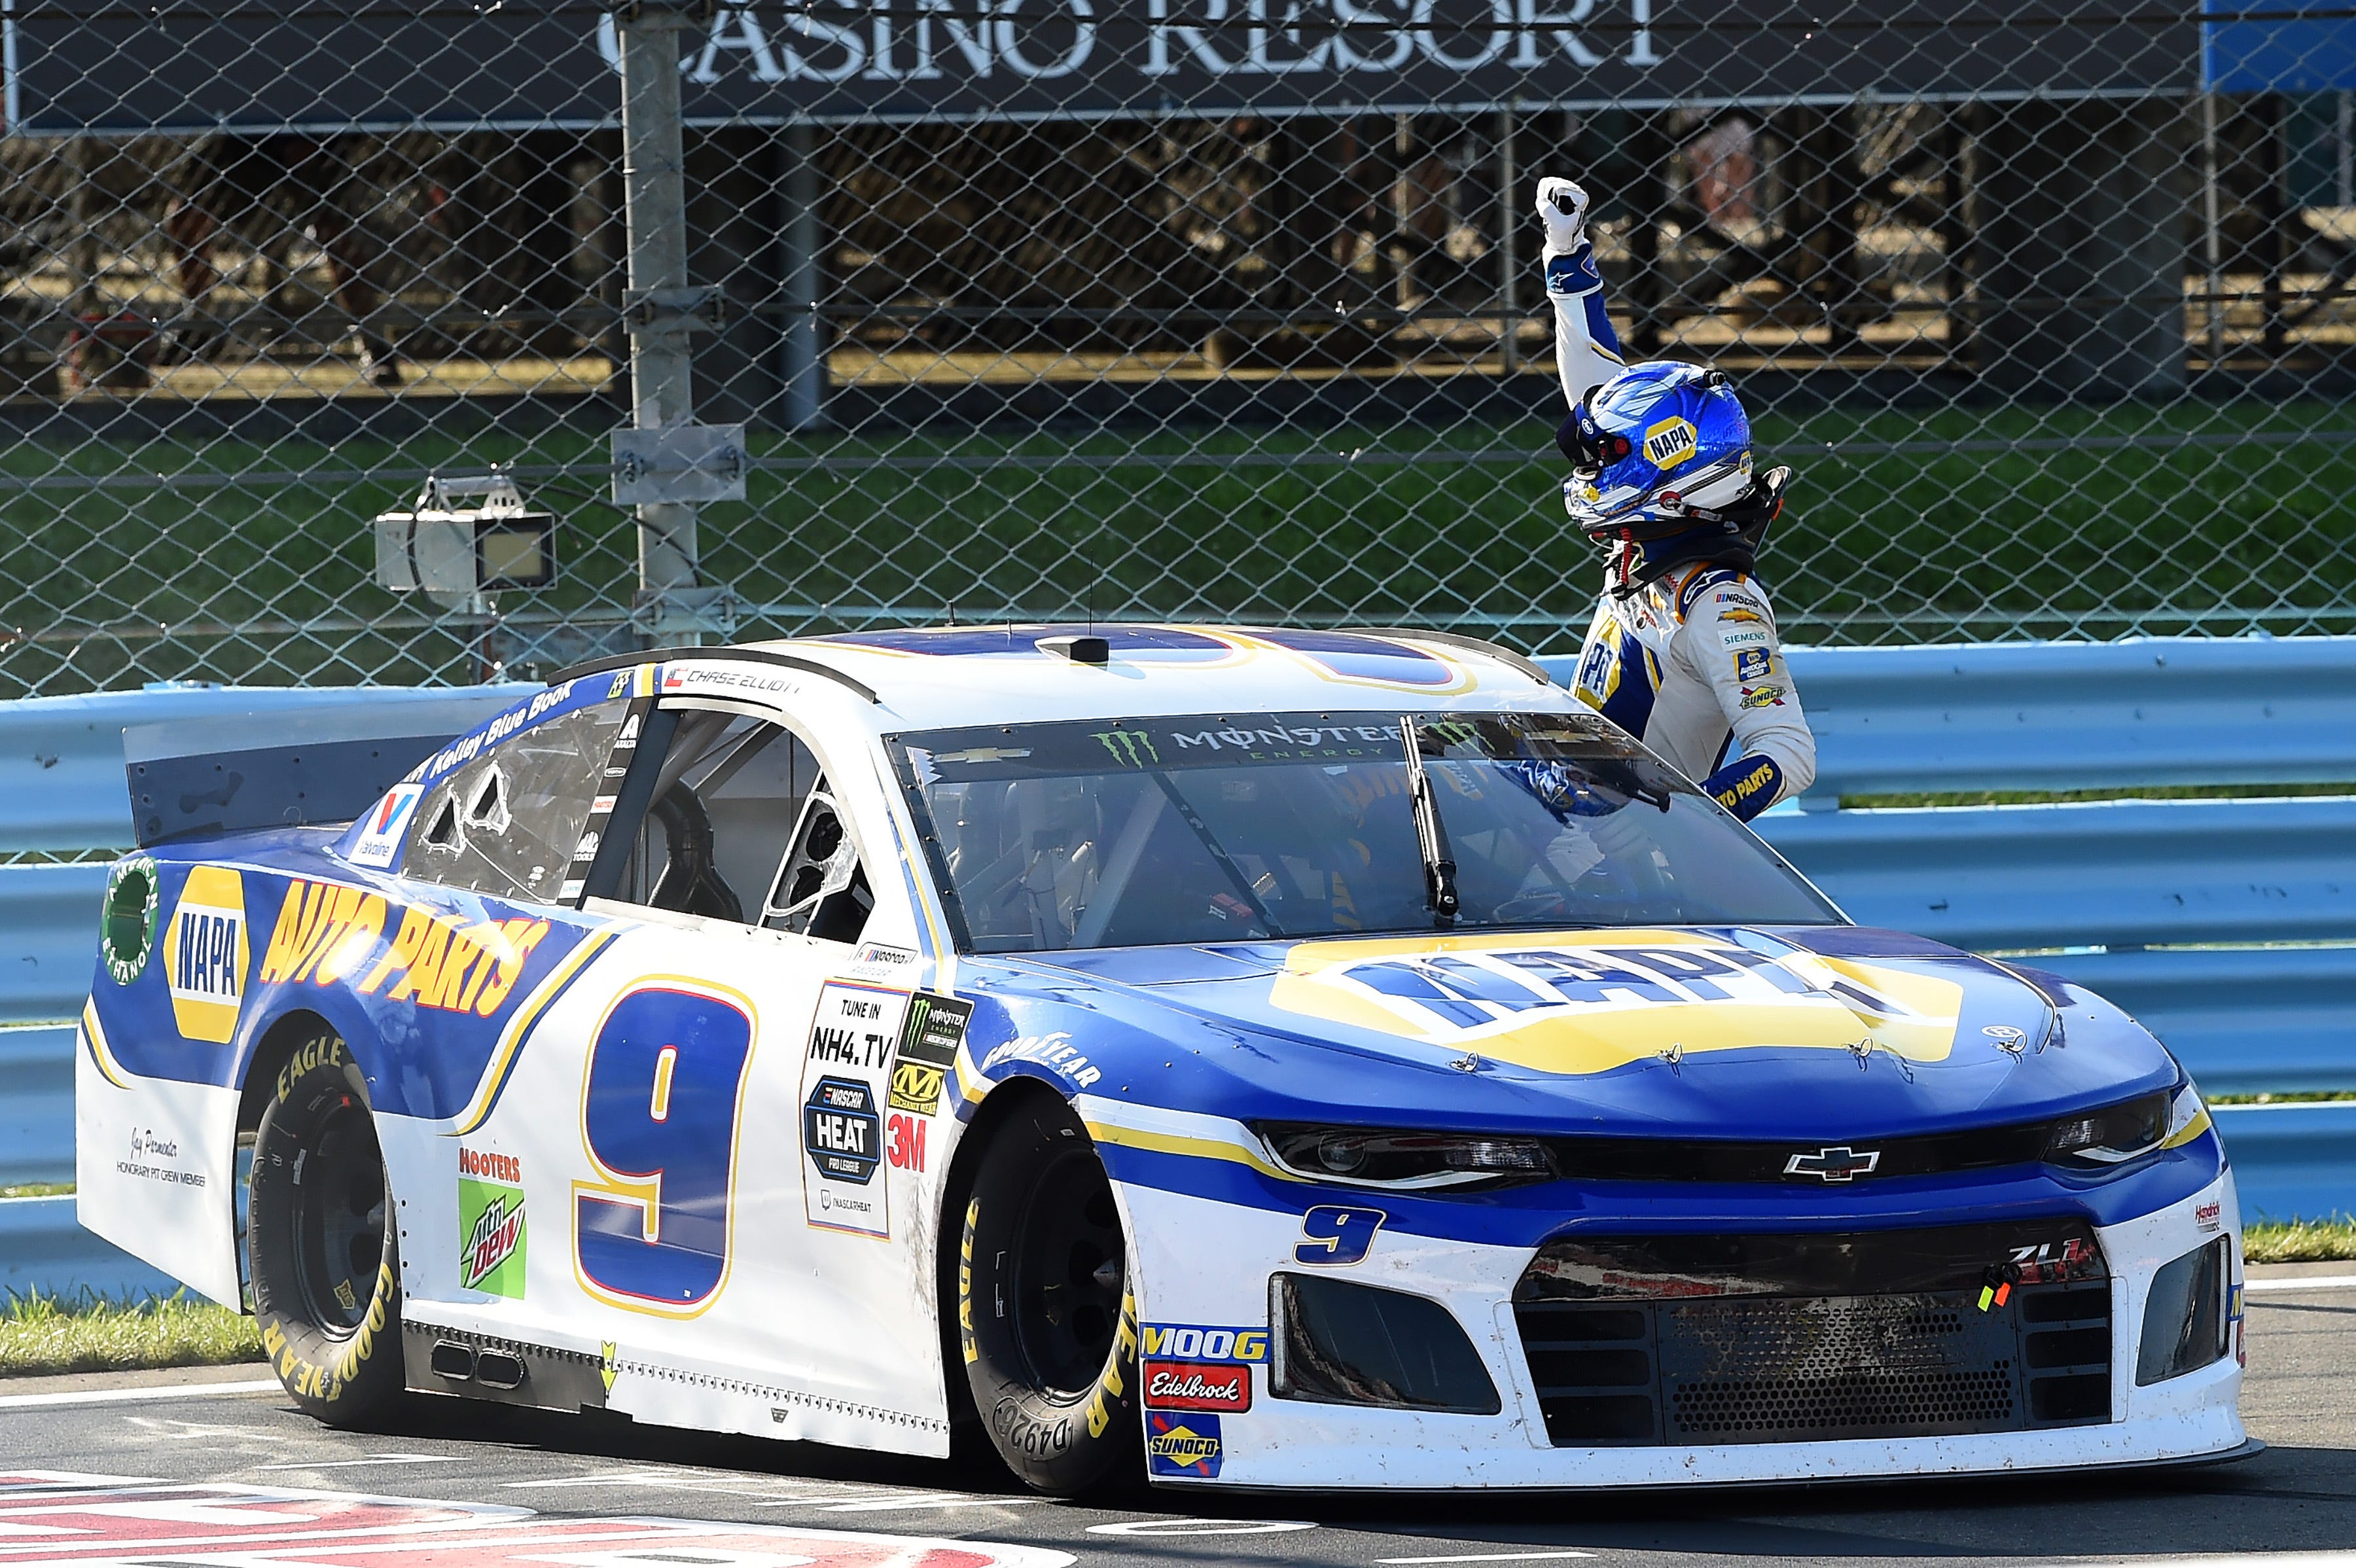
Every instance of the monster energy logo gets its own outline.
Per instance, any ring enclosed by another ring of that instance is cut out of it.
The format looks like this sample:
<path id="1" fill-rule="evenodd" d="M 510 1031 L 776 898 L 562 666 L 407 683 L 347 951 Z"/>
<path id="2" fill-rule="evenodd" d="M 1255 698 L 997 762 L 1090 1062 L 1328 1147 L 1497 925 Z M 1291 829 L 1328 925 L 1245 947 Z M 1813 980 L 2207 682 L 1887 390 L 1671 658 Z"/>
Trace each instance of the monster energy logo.
<path id="1" fill-rule="evenodd" d="M 1115 730 L 1097 733 L 1093 736 L 1119 763 L 1134 768 L 1159 764 L 1158 751 L 1151 736 L 1141 732 Z"/>
<path id="2" fill-rule="evenodd" d="M 1467 721 L 1451 719 L 1439 719 L 1423 723 L 1419 727 L 1440 742 L 1442 747 L 1475 745 L 1479 738 L 1478 727 Z"/>

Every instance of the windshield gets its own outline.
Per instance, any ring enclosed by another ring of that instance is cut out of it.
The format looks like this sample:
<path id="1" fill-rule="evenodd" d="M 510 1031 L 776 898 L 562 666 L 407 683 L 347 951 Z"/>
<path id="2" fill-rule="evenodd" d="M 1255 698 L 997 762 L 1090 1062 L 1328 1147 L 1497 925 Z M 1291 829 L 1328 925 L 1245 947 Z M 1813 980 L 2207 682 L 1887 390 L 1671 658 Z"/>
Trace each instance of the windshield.
<path id="1" fill-rule="evenodd" d="M 1840 914 L 1714 802 L 1600 721 L 1571 714 L 1421 714 L 1345 713 L 1226 715 L 999 725 L 888 737 L 965 951 L 995 952 L 1515 927 L 1838 923 Z M 1420 829 L 1404 737 L 1415 735 L 1441 855 Z"/>

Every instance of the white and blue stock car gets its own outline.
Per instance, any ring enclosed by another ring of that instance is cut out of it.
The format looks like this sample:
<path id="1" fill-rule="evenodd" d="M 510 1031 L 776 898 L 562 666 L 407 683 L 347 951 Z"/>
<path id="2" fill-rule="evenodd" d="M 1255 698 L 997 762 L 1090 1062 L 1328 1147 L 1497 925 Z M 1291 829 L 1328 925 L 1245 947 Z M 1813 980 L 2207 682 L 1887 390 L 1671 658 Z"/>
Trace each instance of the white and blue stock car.
<path id="1" fill-rule="evenodd" d="M 1234 1487 L 1579 1488 L 2035 1470 L 2222 1458 L 2251 1450 L 2238 1415 L 2241 1264 L 2233 1181 L 2196 1088 L 2131 1017 L 2065 980 L 1857 925 L 1694 786 L 1512 654 L 1440 636 L 1125 626 L 905 631 L 640 656 L 587 666 L 429 756 L 348 823 L 171 832 L 160 806 L 112 877 L 79 1055 L 80 1213 L 90 1227 L 224 1304 L 248 1298 L 286 1388 L 322 1420 L 360 1423 L 417 1392 L 936 1456 L 969 1431 L 1033 1487 L 1066 1494 L 1130 1477 Z M 218 793 L 290 821 L 323 798 L 249 770 Z"/>

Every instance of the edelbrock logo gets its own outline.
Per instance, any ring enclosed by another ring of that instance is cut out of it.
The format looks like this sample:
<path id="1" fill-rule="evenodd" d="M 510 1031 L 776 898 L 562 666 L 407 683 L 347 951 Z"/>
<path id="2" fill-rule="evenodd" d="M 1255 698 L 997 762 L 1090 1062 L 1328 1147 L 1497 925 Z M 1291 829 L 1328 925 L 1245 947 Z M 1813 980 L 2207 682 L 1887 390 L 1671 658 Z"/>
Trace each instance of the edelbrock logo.
<path id="1" fill-rule="evenodd" d="M 1144 1365 L 1145 1402 L 1150 1408 L 1192 1411 L 1242 1412 L 1251 1409 L 1253 1390 L 1250 1367 L 1238 1363 L 1211 1364 L 1148 1360 Z"/>

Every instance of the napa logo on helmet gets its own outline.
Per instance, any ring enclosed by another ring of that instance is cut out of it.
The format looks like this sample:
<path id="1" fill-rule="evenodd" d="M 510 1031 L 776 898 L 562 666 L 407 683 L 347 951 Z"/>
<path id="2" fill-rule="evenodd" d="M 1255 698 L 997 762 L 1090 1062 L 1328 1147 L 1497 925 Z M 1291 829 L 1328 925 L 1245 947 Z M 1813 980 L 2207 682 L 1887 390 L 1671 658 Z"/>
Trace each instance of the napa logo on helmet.
<path id="1" fill-rule="evenodd" d="M 1693 424 L 1682 417 L 1674 415 L 1651 425 L 1644 432 L 1642 442 L 1643 454 L 1655 467 L 1665 471 L 1694 457 L 1699 449 L 1699 435 Z"/>
<path id="2" fill-rule="evenodd" d="M 1721 374 L 1676 361 L 1649 361 L 1630 367 L 1590 393 L 1575 417 L 1590 456 L 1564 486 L 1565 509 L 1575 524 L 1599 537 L 1630 529 L 1647 538 L 1692 527 L 1692 509 L 1729 506 L 1749 494 L 1752 487 L 1751 431 L 1740 401 Z"/>

